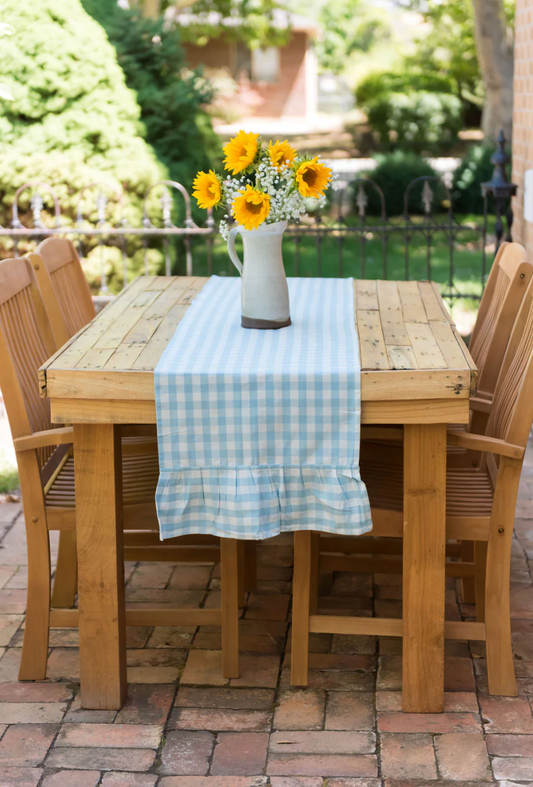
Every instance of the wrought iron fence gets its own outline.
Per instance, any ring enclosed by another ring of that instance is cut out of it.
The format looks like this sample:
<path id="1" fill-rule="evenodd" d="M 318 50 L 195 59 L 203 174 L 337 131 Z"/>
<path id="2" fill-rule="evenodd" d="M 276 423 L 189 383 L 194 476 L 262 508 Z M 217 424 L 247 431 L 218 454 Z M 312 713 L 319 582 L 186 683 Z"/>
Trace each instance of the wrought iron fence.
<path id="1" fill-rule="evenodd" d="M 455 215 L 450 187 L 436 176 L 424 176 L 411 181 L 403 196 L 403 216 L 388 217 L 385 197 L 378 184 L 365 177 L 342 183 L 325 209 L 313 211 L 299 223 L 288 228 L 284 242 L 284 258 L 288 275 L 351 276 L 361 278 L 431 279 L 441 283 L 447 298 L 479 297 L 495 247 L 503 235 L 503 225 L 495 227 L 488 210 L 479 220 L 468 221 Z M 234 275 L 211 212 L 193 212 L 188 191 L 175 181 L 160 181 L 149 188 L 144 199 L 141 218 L 136 225 L 128 220 L 124 195 L 104 182 L 90 183 L 79 193 L 74 211 L 63 214 L 57 192 L 44 182 L 26 182 L 15 193 L 10 227 L 0 227 L 0 237 L 8 241 L 2 253 L 17 256 L 46 237 L 60 235 L 74 239 L 82 258 L 90 248 L 100 254 L 99 290 L 104 295 L 109 292 L 108 257 L 110 248 L 118 250 L 122 263 L 111 284 L 116 292 L 137 273 L 150 273 L 150 249 L 158 249 L 161 261 L 158 272 L 192 275 Z M 143 258 L 136 270 L 132 264 L 132 253 Z"/>

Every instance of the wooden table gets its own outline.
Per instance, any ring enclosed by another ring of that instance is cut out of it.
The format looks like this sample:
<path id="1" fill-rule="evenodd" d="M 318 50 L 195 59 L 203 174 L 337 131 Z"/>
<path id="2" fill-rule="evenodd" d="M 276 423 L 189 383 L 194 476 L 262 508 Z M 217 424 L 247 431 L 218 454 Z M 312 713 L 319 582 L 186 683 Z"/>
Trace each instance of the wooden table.
<path id="1" fill-rule="evenodd" d="M 126 693 L 124 598 L 120 511 L 115 502 L 120 485 L 115 450 L 121 424 L 155 424 L 154 368 L 189 305 L 208 279 L 201 278 L 146 276 L 137 279 L 40 369 L 42 395 L 50 397 L 53 422 L 74 425 L 79 576 L 80 669 L 83 707 L 119 708 Z M 403 710 L 439 712 L 443 710 L 445 553 L 445 496 L 446 424 L 468 423 L 470 396 L 475 386 L 476 368 L 447 313 L 435 286 L 426 282 L 355 281 L 353 285 L 362 362 L 362 424 L 403 424 L 406 462 L 404 486 L 404 559 L 406 567 L 403 597 Z"/>

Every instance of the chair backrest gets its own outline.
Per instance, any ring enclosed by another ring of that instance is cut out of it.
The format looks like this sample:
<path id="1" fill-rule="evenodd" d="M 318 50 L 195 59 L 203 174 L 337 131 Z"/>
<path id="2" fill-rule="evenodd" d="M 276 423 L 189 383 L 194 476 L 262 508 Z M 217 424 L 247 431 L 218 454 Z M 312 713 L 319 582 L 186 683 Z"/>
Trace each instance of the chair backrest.
<path id="1" fill-rule="evenodd" d="M 40 396 L 38 369 L 55 351 L 56 347 L 39 289 L 34 278 L 31 265 L 27 257 L 0 261 L 0 384 L 13 438 L 23 437 L 51 427 L 49 400 Z M 38 457 L 43 467 L 54 448 L 39 449 Z"/>
<path id="2" fill-rule="evenodd" d="M 478 386 L 479 395 L 492 397 L 500 369 L 510 336 L 522 299 L 533 276 L 533 264 L 529 262 L 524 248 L 516 243 L 506 243 L 499 251 L 491 272 L 480 306 L 479 314 L 469 347 L 470 351 L 479 371 Z"/>
<path id="3" fill-rule="evenodd" d="M 526 447 L 533 420 L 533 281 L 528 287 L 515 322 L 497 382 L 486 432 L 488 436 L 503 439 L 510 443 Z"/>
<path id="4" fill-rule="evenodd" d="M 52 237 L 45 240 L 38 247 L 35 255 L 29 255 L 39 285 L 55 339 L 58 346 L 62 346 L 67 340 L 94 318 L 96 313 L 88 285 L 76 250 L 72 242 L 68 239 Z"/>
<path id="5" fill-rule="evenodd" d="M 500 275 L 499 264 L 505 248 L 509 245 L 506 241 L 500 244 L 491 268 L 483 291 L 478 310 L 475 323 L 470 337 L 469 348 L 476 344 L 478 340 L 478 335 L 482 330 L 485 319 L 493 298 L 496 283 Z"/>

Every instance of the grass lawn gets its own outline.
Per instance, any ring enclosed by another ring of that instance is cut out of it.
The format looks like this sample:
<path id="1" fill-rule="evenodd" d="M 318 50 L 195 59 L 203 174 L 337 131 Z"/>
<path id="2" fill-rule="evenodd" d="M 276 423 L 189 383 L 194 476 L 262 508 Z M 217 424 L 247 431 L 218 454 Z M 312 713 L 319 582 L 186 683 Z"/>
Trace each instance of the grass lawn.
<path id="1" fill-rule="evenodd" d="M 6 461 L 0 456 L 0 494 L 4 494 L 10 492 L 15 489 L 19 488 L 19 479 L 17 469 L 12 465 Z"/>

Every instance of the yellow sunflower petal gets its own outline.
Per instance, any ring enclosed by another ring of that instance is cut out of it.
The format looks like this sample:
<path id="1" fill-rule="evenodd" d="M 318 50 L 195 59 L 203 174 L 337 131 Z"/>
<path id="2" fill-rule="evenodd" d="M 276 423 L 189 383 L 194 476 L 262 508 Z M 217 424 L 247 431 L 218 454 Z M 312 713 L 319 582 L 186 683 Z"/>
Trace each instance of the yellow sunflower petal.
<path id="1" fill-rule="evenodd" d="M 286 163 L 292 164 L 296 158 L 297 152 L 288 142 L 287 140 L 280 142 L 278 139 L 275 143 L 271 141 L 269 143 L 268 150 L 271 162 L 275 166 L 279 169 Z"/>
<path id="2" fill-rule="evenodd" d="M 247 169 L 253 162 L 257 155 L 259 134 L 248 133 L 241 130 L 238 134 L 225 145 L 223 149 L 225 154 L 224 164 L 226 169 L 230 171 L 235 175 Z"/>
<path id="3" fill-rule="evenodd" d="M 270 196 L 248 185 L 234 201 L 232 205 L 232 214 L 238 223 L 248 230 L 256 229 L 265 221 L 269 214 L 270 208 Z"/>
<path id="4" fill-rule="evenodd" d="M 323 195 L 331 179 L 332 170 L 323 163 L 318 161 L 318 156 L 313 159 L 303 163 L 299 166 L 296 172 L 296 179 L 298 186 L 298 190 L 303 197 L 312 197 L 317 198 Z"/>
<path id="5" fill-rule="evenodd" d="M 193 182 L 193 195 L 196 199 L 200 208 L 207 209 L 217 206 L 221 202 L 222 196 L 222 192 L 220 182 L 218 178 L 211 169 L 208 173 L 202 172 L 198 173 Z"/>

